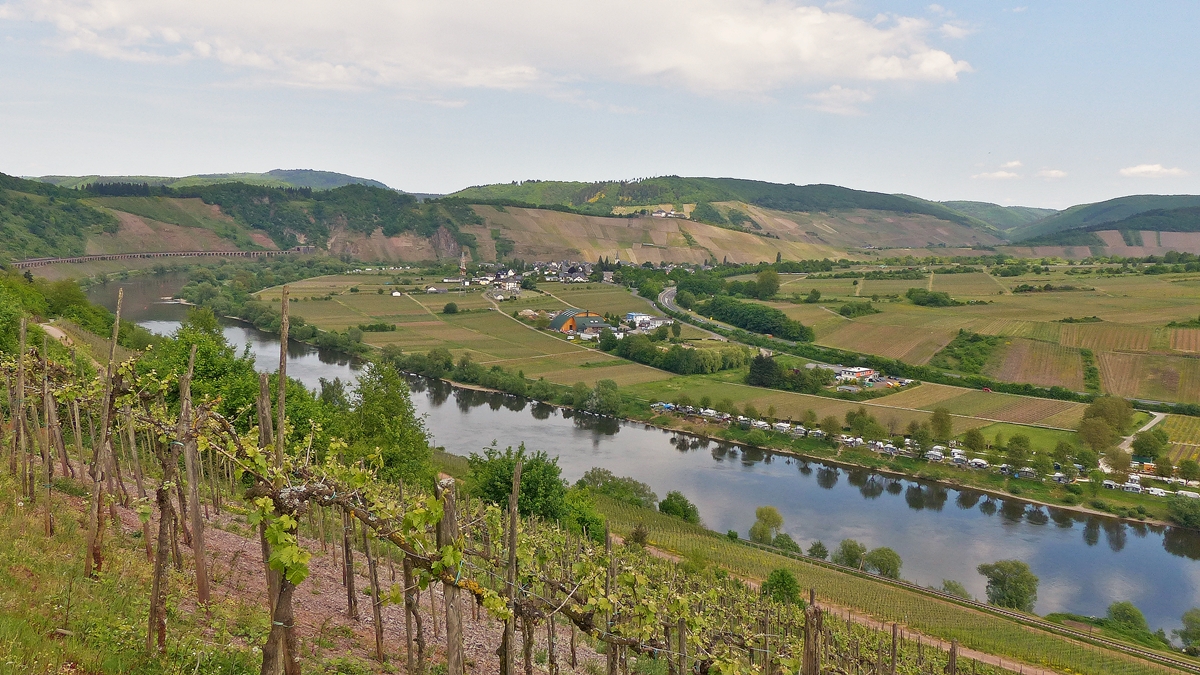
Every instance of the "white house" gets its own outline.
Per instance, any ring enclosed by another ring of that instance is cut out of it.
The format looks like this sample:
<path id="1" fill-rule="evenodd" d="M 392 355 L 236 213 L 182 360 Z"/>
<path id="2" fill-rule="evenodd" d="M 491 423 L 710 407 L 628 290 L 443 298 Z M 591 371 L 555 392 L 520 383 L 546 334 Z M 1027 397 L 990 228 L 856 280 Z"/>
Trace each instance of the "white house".
<path id="1" fill-rule="evenodd" d="M 874 369 L 863 367 L 845 367 L 838 371 L 837 378 L 842 381 L 846 381 L 853 380 L 857 381 L 863 379 L 874 377 L 876 373 Z"/>

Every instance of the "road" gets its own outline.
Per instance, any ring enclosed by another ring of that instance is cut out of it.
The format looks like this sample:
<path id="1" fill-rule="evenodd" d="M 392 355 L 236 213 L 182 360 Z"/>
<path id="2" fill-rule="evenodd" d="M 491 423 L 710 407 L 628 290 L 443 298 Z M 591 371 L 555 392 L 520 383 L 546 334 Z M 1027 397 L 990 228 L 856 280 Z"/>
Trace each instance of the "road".
<path id="1" fill-rule="evenodd" d="M 658 302 L 670 311 L 686 314 L 686 311 L 675 304 L 676 287 L 668 287 L 661 292 L 658 297 Z M 693 326 L 707 333 L 714 339 L 722 341 L 728 341 L 727 338 L 718 334 L 698 326 Z M 696 319 L 700 322 L 706 324 L 725 327 L 717 322 L 708 320 L 697 316 Z"/>
<path id="2" fill-rule="evenodd" d="M 1146 431 L 1152 428 L 1160 422 L 1166 417 L 1166 413 L 1152 412 L 1152 419 L 1131 435 L 1124 438 L 1119 446 L 1121 450 L 1129 451 L 1136 434 Z"/>

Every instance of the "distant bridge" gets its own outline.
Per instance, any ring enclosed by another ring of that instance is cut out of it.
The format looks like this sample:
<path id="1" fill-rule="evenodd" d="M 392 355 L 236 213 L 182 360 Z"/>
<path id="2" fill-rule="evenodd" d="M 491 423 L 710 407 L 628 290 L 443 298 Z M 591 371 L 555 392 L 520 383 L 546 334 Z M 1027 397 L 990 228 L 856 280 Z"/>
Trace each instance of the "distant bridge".
<path id="1" fill-rule="evenodd" d="M 27 269 L 62 263 L 81 263 L 97 261 L 105 261 L 180 257 L 262 257 L 315 252 L 315 246 L 298 246 L 284 250 L 246 250 L 224 251 L 174 251 L 107 254 L 52 258 L 35 258 L 12 262 L 12 266 L 17 269 Z"/>

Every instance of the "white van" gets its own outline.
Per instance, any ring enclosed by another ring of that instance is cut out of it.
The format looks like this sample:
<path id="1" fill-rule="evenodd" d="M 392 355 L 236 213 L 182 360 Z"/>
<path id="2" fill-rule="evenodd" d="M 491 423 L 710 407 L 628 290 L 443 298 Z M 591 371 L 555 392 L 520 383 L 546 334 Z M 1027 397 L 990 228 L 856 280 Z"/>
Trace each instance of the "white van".
<path id="1" fill-rule="evenodd" d="M 1150 495 L 1158 497 L 1166 497 L 1168 493 L 1164 490 L 1160 488 L 1151 487 L 1149 488 L 1144 488 L 1143 492 Z"/>

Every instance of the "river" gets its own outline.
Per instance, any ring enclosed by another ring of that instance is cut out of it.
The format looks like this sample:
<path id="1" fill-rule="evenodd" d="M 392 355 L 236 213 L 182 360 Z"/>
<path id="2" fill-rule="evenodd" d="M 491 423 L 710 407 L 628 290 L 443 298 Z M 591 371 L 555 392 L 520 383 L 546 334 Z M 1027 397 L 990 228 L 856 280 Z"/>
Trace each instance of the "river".
<path id="1" fill-rule="evenodd" d="M 564 478 L 573 481 L 594 466 L 646 481 L 660 497 L 679 489 L 697 505 L 706 526 L 718 531 L 736 530 L 746 536 L 758 505 L 776 505 L 784 519 L 784 530 L 805 548 L 818 538 L 831 550 L 844 538 L 854 538 L 869 547 L 889 546 L 903 558 L 902 577 L 921 584 L 939 586 L 944 578 L 960 581 L 975 597 L 985 598 L 985 581 L 974 569 L 981 563 L 1014 558 L 1025 561 L 1040 578 L 1037 613 L 1064 612 L 1101 616 L 1112 601 L 1130 600 L 1144 612 L 1151 628 L 1179 628 L 1182 613 L 1200 603 L 1200 533 L 1174 528 L 1134 524 L 1001 499 L 912 480 L 897 480 L 819 462 L 804 462 L 783 455 L 685 436 L 637 423 L 595 419 L 505 395 L 455 388 L 442 382 L 413 379 L 413 402 L 424 418 L 434 444 L 464 456 L 494 443 L 501 448 L 522 443 L 558 457 Z M 126 288 L 123 316 L 159 333 L 169 334 L 186 315 L 186 307 L 159 302 L 180 288 L 178 277 L 149 277 L 91 288 L 91 299 L 114 308 L 118 284 Z M 315 389 L 319 378 L 353 380 L 358 365 L 345 357 L 296 343 L 289 346 L 288 375 Z M 224 328 L 226 338 L 236 346 L 248 345 L 259 369 L 272 372 L 278 365 L 278 338 L 230 321 Z"/>

